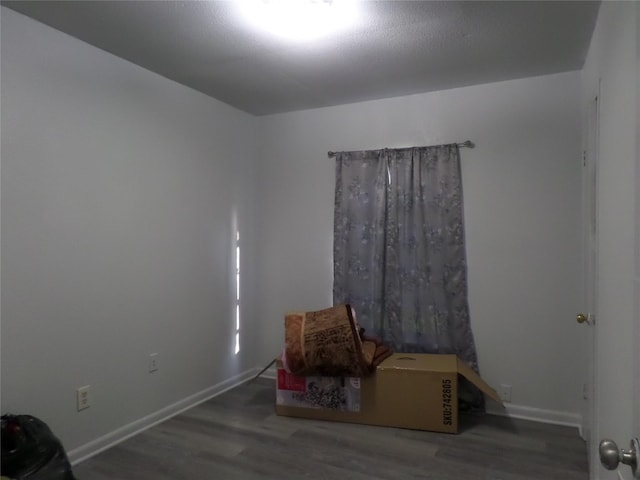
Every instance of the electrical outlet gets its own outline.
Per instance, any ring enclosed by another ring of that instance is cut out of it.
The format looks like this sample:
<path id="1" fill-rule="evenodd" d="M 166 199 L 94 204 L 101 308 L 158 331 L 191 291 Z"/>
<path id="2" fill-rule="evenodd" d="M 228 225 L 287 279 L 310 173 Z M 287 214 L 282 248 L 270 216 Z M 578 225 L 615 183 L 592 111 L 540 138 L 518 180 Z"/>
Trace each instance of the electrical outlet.
<path id="1" fill-rule="evenodd" d="M 77 411 L 80 411 L 89 408 L 91 405 L 90 389 L 90 385 L 86 385 L 77 389 L 76 393 L 77 407 Z"/>
<path id="2" fill-rule="evenodd" d="M 511 402 L 511 397 L 512 385 L 502 384 L 500 386 L 500 396 L 503 402 Z"/>
<path id="3" fill-rule="evenodd" d="M 151 353 L 149 355 L 148 372 L 151 373 L 156 372 L 159 368 L 158 357 L 158 353 Z"/>

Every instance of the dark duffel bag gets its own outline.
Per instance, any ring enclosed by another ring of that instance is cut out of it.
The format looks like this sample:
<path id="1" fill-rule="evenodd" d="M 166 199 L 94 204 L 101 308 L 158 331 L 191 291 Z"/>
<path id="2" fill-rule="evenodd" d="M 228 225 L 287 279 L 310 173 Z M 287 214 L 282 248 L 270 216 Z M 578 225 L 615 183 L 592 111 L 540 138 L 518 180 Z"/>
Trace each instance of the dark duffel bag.
<path id="1" fill-rule="evenodd" d="M 16 415 L 6 414 L 1 417 L 1 475 L 18 480 L 26 479 L 31 480 L 75 480 L 65 451 L 61 443 L 46 424 L 37 418 L 29 415 Z"/>

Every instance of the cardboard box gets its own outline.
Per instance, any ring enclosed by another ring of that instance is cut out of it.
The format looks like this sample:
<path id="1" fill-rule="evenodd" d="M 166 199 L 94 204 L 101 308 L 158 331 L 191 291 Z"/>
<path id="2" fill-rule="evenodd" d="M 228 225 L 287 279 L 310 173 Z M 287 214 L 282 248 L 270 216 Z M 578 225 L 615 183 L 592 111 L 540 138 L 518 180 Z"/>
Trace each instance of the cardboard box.
<path id="1" fill-rule="evenodd" d="M 466 364 L 454 355 L 420 354 L 394 354 L 379 365 L 374 375 L 362 378 L 318 377 L 297 377 L 286 372 L 278 362 L 278 369 L 276 407 L 277 414 L 287 416 L 424 430 L 451 433 L 458 433 L 458 394 L 459 376 L 463 376 L 476 386 L 490 398 L 501 404 L 501 400 L 497 393 Z"/>

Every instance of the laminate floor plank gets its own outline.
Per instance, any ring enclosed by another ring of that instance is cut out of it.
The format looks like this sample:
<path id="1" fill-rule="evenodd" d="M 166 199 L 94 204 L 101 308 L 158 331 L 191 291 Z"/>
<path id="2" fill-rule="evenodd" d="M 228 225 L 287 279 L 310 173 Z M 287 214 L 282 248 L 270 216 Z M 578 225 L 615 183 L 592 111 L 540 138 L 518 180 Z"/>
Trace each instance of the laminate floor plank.
<path id="1" fill-rule="evenodd" d="M 274 380 L 260 378 L 240 386 L 169 419 L 75 466 L 74 472 L 78 480 L 258 480 L 266 479 L 357 480 L 583 480 L 588 479 L 586 449 L 575 428 L 544 424 L 489 415 L 482 416 L 462 415 L 461 433 L 457 435 L 283 417 L 274 414 L 275 392 Z"/>

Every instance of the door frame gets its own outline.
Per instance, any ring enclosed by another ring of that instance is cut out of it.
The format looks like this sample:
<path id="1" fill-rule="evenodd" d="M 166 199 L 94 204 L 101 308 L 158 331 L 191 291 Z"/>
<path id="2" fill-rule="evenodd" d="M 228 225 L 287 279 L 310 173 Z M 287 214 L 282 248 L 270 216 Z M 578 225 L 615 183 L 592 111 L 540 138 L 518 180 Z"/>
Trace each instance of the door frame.
<path id="1" fill-rule="evenodd" d="M 633 315 L 634 319 L 633 332 L 634 346 L 632 363 L 634 387 L 632 391 L 635 399 L 633 413 L 633 427 L 632 434 L 634 438 L 640 439 L 640 217 L 640 99 L 640 93 L 636 90 L 636 107 L 635 124 L 636 128 L 635 157 L 636 162 L 635 169 L 635 238 L 634 259 L 635 263 L 634 274 L 634 306 Z M 636 85 L 640 84 L 640 3 L 635 3 L 635 20 L 636 27 L 635 31 L 636 49 Z M 620 448 L 628 448 L 628 439 L 622 439 L 625 445 Z"/>
<path id="2" fill-rule="evenodd" d="M 584 144 L 582 178 L 583 193 L 582 197 L 583 209 L 583 290 L 587 321 L 581 328 L 586 329 L 585 336 L 587 364 L 587 371 L 583 394 L 583 415 L 581 425 L 581 434 L 587 445 L 590 479 L 595 480 L 599 465 L 597 450 L 600 435 L 596 414 L 599 403 L 598 394 L 597 362 L 598 356 L 597 340 L 598 260 L 598 178 L 600 119 L 600 81 L 598 81 L 594 92 L 589 98 L 585 115 L 585 126 L 586 136 Z"/>

